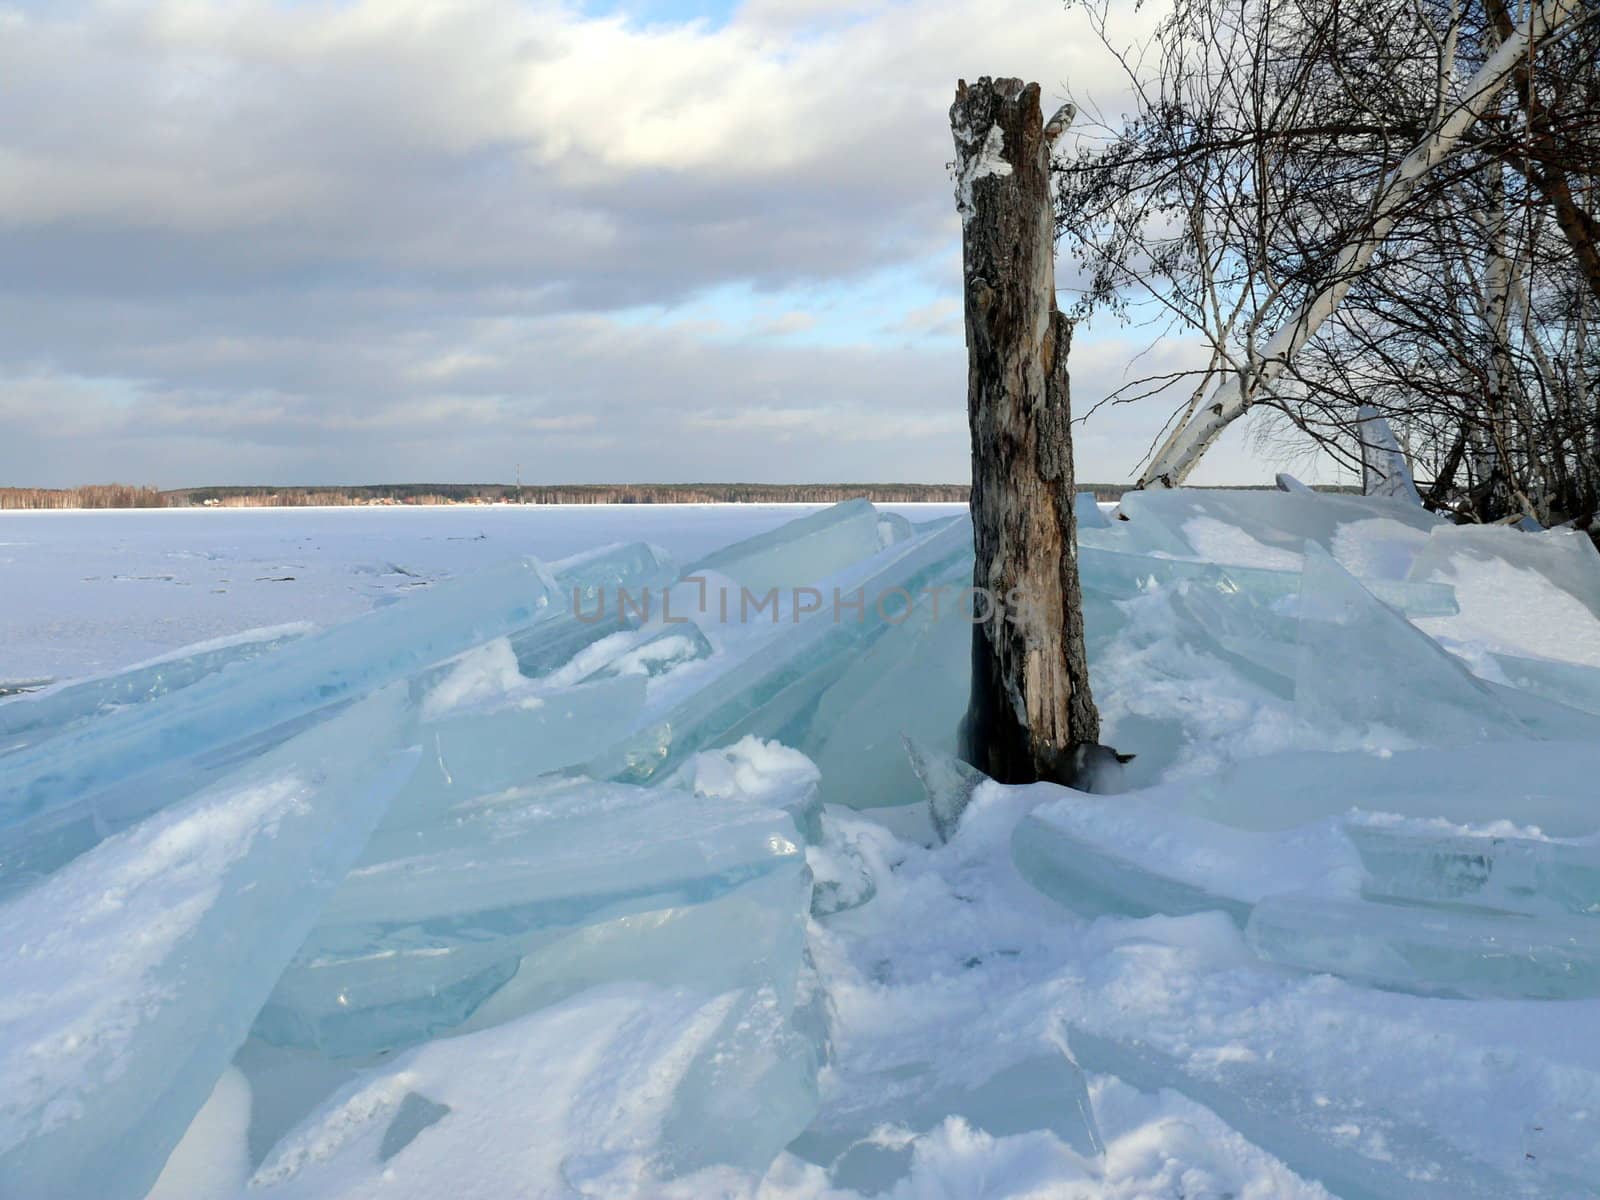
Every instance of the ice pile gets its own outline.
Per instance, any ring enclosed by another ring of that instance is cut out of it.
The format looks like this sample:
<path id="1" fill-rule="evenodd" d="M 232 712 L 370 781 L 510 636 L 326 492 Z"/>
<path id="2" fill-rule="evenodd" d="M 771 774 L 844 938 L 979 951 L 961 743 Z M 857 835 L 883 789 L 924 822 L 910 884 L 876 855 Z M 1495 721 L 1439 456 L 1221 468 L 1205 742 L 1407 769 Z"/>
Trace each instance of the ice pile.
<path id="1" fill-rule="evenodd" d="M 1413 1006 L 1455 1006 L 1503 1039 L 1501 1002 L 1561 1001 L 1581 1004 L 1543 1019 L 1591 1023 L 1600 982 L 1600 728 L 1596 703 L 1600 558 L 1582 534 L 1451 527 L 1394 500 L 1320 495 L 1173 491 L 1128 496 L 1116 522 L 1084 531 L 1084 590 L 1121 601 L 1115 634 L 1090 659 L 1148 654 L 1166 669 L 1143 674 L 1157 689 L 1183 683 L 1157 720 L 1126 699 L 1105 736 L 1123 749 L 1154 755 L 1165 779 L 1131 796 L 1090 797 L 1041 786 L 1009 839 L 1016 868 L 1033 887 L 1081 915 L 1148 918 L 1225 914 L 1254 961 L 1417 997 Z M 1228 1037 L 1167 1036 L 1154 1012 L 1123 994 L 1117 1019 L 1092 1010 L 1079 1020 L 1071 1044 L 1084 1065 L 1140 1085 L 1178 1089 L 1341 1196 L 1590 1195 L 1600 1193 L 1599 1071 L 1528 1050 L 1523 1069 L 1563 1074 L 1560 1103 L 1520 1132 L 1522 1153 L 1464 1134 L 1458 1112 L 1344 1079 L 1334 1065 L 1263 1037 L 1260 1017 L 1231 1002 L 1210 1018 L 1233 1025 Z M 1573 615 L 1560 626 L 1576 662 L 1528 654 L 1552 642 L 1518 625 L 1518 610 L 1543 606 Z M 1097 555 L 1171 557 L 1174 565 L 1139 566 L 1140 595 L 1096 572 Z M 1244 708 L 1237 749 L 1219 748 L 1207 703 Z M 1362 1005 L 1359 991 L 1323 995 L 1323 1021 Z M 1248 993 L 1237 961 L 1210 986 Z M 1473 612 L 1443 593 L 1415 589 L 1465 586 Z M 1502 607 L 1492 634 L 1479 624 L 1490 597 Z M 949 806 L 949 782 L 928 791 L 936 812 Z M 1367 1047 L 1350 1047 L 1355 1064 L 1371 1071 Z M 1384 1026 L 1369 1010 L 1362 1026 L 1371 1037 Z"/>
<path id="2" fill-rule="evenodd" d="M 1529 1037 L 1546 1014 L 1600 1032 L 1600 557 L 1577 535 L 1455 528 L 1402 501 L 1298 491 L 1135 493 L 1112 516 L 1080 497 L 1080 559 L 1092 671 L 1109 743 L 1138 755 L 1124 796 L 996 787 L 954 759 L 970 673 L 972 534 L 965 516 L 917 522 L 858 501 L 822 510 L 681 567 L 647 544 L 611 545 L 555 564 L 524 560 L 429 587 L 341 627 L 282 627 L 0 704 L 0 1196 L 56 1198 L 753 1195 L 763 1177 L 785 1195 L 922 1194 L 961 1170 L 1027 1187 L 1151 1189 L 1105 1079 L 1181 1095 L 1291 1168 L 1345 1196 L 1583 1195 L 1600 1176 L 1600 1064 Z M 1550 633 L 1486 619 L 1533 597 L 1588 654 L 1553 655 Z M 203 1189 L 184 1173 L 218 1147 Z"/>
<path id="3" fill-rule="evenodd" d="M 528 559 L 441 585 L 323 633 L 279 629 L 15 700 L 0 711 L 0 875 L 4 1033 L 0 1040 L 0 1195 L 143 1197 L 208 1096 L 235 1070 L 248 1085 L 251 1188 L 323 1196 L 396 1159 L 424 1129 L 475 1148 L 491 1181 L 517 1105 L 529 1140 L 545 1125 L 597 1121 L 596 1047 L 615 1043 L 637 1058 L 637 1079 L 611 1081 L 619 1128 L 533 1165 L 556 1190 L 589 1178 L 674 1178 L 712 1167 L 762 1171 L 812 1119 L 827 1038 L 824 1000 L 808 962 L 806 924 L 814 904 L 832 911 L 864 903 L 872 884 L 849 846 L 827 844 L 816 767 L 766 736 L 833 745 L 860 687 L 853 668 L 904 620 L 899 607 L 926 582 L 970 571 L 970 527 L 950 519 L 921 527 L 857 501 L 800 520 L 680 569 L 649 545 L 612 546 L 549 566 Z M 565 1056 L 525 1079 L 504 1060 L 523 1037 L 560 1040 Z M 501 1071 L 516 1096 L 467 1101 L 458 1081 Z M 884 668 L 910 670 L 914 638 Z M 814 893 L 808 846 L 828 879 Z"/>

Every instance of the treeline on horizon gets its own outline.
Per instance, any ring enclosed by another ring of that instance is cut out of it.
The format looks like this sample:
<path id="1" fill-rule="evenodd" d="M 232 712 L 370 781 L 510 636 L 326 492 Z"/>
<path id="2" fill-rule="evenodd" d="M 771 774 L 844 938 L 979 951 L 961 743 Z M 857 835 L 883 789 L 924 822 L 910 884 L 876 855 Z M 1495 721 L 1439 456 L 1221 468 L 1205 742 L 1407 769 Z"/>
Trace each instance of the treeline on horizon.
<path id="1" fill-rule="evenodd" d="M 17 488 L 0 487 L 0 509 L 109 509 L 170 507 L 165 494 L 153 487 L 112 483 L 63 489 Z"/>
<path id="2" fill-rule="evenodd" d="M 113 483 L 61 489 L 0 487 L 0 510 L 323 507 L 518 503 L 533 505 L 594 504 L 789 503 L 832 503 L 862 497 L 876 503 L 967 503 L 970 497 L 966 484 L 657 484 L 593 485 L 427 484 L 369 485 L 322 488 L 250 486 L 207 487 L 169 490 Z M 1099 501 L 1117 501 L 1130 484 L 1079 484 L 1078 491 L 1093 492 Z M 1316 491 L 1357 492 L 1361 489 L 1340 485 L 1318 485 Z M 1272 485 L 1227 485 L 1242 490 L 1270 490 Z"/>
<path id="3" fill-rule="evenodd" d="M 84 509 L 222 507 L 232 508 L 519 503 L 536 504 L 832 503 L 858 497 L 885 503 L 930 502 L 966 503 L 970 489 L 964 484 L 582 484 L 561 485 L 429 484 L 318 487 L 224 486 L 167 490 L 118 484 L 56 489 L 0 487 L 0 509 Z"/>

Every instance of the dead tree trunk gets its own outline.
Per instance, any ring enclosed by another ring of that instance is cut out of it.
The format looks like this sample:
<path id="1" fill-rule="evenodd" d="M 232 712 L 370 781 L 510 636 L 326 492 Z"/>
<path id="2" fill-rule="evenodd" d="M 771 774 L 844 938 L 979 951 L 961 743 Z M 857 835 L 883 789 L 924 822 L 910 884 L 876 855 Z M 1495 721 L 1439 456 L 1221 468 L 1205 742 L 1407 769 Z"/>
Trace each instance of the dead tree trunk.
<path id="1" fill-rule="evenodd" d="M 1098 742 L 1098 718 L 1089 689 L 1078 573 L 1067 364 L 1071 326 L 1055 306 L 1054 219 L 1049 174 L 1050 143 L 1072 117 L 1067 109 L 1045 126 L 1038 85 L 985 77 L 972 86 L 960 82 L 950 116 L 956 145 L 957 201 L 962 218 L 966 334 L 969 356 L 969 419 L 972 441 L 972 506 L 976 555 L 974 588 L 994 601 L 989 620 L 974 624 L 972 692 L 963 737 L 965 758 L 992 778 L 1011 784 L 1046 778 L 1072 783 L 1071 751 L 1077 744 Z"/>

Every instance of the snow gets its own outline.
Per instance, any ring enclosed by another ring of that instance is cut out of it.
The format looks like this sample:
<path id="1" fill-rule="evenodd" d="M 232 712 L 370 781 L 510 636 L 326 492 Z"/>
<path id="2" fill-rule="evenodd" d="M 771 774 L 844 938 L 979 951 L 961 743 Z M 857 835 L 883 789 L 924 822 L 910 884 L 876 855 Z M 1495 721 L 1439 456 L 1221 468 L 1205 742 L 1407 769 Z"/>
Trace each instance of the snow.
<path id="1" fill-rule="evenodd" d="M 1222 564 L 1257 567 L 1274 570 L 1299 570 L 1302 557 L 1294 551 L 1264 544 L 1243 530 L 1212 517 L 1200 516 L 1183 523 L 1183 532 L 1200 559 Z"/>
<path id="2" fill-rule="evenodd" d="M 97 1198 L 640 1197 L 856 1200 L 866 1197 L 1508 1197 L 1600 1195 L 1600 825 L 1590 781 L 1600 772 L 1600 563 L 1566 537 L 1454 527 L 1382 498 L 1174 490 L 1124 501 L 1128 521 L 1082 522 L 1085 619 L 1104 742 L 1136 754 L 1120 796 L 978 782 L 950 762 L 970 664 L 968 625 L 924 605 L 900 622 L 809 598 L 944 586 L 970 572 L 970 529 L 951 507 L 792 509 L 361 510 L 58 514 L 0 518 L 8 600 L 0 609 L 0 676 L 98 677 L 0 703 L 1 798 L 33 780 L 0 832 L 0 1195 Z M 653 609 L 577 619 L 614 587 L 657 592 Z M 777 592 L 776 606 L 740 617 L 741 588 Z M 176 654 L 185 634 L 227 642 Z"/>
<path id="3" fill-rule="evenodd" d="M 1457 558 L 1448 581 L 1454 586 L 1463 611 L 1456 617 L 1418 619 L 1417 625 L 1443 644 L 1469 658 L 1475 651 L 1497 651 L 1600 668 L 1600 621 L 1577 597 L 1548 583 L 1533 570 L 1503 561 Z M 1434 579 L 1447 580 L 1441 572 Z"/>

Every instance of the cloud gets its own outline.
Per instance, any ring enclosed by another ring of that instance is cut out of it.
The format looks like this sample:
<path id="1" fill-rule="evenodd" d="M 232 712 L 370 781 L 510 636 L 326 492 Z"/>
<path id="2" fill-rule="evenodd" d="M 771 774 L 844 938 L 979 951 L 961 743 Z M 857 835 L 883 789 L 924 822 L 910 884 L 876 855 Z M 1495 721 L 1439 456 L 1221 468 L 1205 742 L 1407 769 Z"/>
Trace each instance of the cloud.
<path id="1" fill-rule="evenodd" d="M 58 484 L 118 476 L 163 483 L 504 478 L 520 458 L 527 478 L 961 479 L 967 470 L 957 248 L 946 111 L 956 78 L 999 69 L 1041 79 L 1049 100 L 1071 89 L 1117 102 L 1117 72 L 1057 0 L 749 0 L 719 21 L 642 21 L 536 0 L 67 0 L 0 10 L 0 79 L 0 472 L 0 482 Z M 1085 364 L 1084 381 L 1110 377 L 1111 339 Z M 1131 469 L 1135 439 L 1114 436 L 1116 475 Z M 1128 5 L 1129 27 L 1151 18 Z"/>

